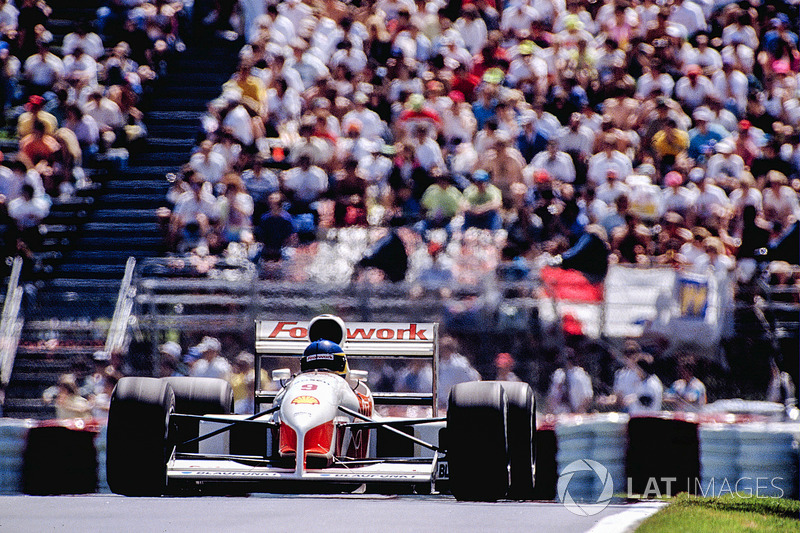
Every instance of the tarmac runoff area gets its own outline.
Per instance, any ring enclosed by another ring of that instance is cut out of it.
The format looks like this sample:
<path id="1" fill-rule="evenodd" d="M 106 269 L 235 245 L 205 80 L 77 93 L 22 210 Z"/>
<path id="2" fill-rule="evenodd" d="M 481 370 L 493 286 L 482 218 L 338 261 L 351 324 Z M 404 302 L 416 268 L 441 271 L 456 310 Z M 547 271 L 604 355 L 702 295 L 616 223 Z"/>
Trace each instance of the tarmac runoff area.
<path id="1" fill-rule="evenodd" d="M 0 532 L 89 532 L 102 531 L 146 533 L 150 532 L 191 533 L 216 531 L 328 533 L 362 531 L 378 532 L 383 531 L 457 532 L 484 531 L 555 533 L 604 533 L 633 531 L 640 522 L 663 506 L 661 502 L 612 503 L 597 515 L 580 517 L 556 502 L 520 502 L 474 503 L 458 502 L 449 496 L 297 495 L 254 495 L 246 497 L 129 498 L 114 495 L 96 494 L 81 496 L 0 496 Z"/>

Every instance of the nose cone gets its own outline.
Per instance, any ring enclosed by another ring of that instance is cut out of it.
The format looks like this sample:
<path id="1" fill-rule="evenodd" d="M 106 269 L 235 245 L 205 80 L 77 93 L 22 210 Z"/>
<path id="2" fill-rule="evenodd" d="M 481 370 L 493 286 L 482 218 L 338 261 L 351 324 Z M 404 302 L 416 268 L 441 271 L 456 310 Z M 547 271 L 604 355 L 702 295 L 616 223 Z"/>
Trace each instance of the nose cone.
<path id="1" fill-rule="evenodd" d="M 333 420 L 337 413 L 338 402 L 336 395 L 336 388 L 325 379 L 311 379 L 300 375 L 287 392 L 281 405 L 280 413 L 282 422 L 287 424 L 300 434 L 325 422 Z"/>

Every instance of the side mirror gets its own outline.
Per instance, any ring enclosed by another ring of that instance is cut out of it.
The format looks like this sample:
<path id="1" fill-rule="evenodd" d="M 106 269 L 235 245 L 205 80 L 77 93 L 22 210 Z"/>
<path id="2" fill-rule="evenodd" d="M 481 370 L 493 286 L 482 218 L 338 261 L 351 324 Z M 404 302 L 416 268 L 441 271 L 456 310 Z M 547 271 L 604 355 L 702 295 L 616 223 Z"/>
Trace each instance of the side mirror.
<path id="1" fill-rule="evenodd" d="M 365 370 L 350 370 L 349 374 L 350 378 L 354 380 L 366 382 L 368 379 L 369 372 Z"/>
<path id="2" fill-rule="evenodd" d="M 287 368 L 283 368 L 281 369 L 276 369 L 272 371 L 272 380 L 275 382 L 287 380 L 291 378 L 291 370 Z"/>

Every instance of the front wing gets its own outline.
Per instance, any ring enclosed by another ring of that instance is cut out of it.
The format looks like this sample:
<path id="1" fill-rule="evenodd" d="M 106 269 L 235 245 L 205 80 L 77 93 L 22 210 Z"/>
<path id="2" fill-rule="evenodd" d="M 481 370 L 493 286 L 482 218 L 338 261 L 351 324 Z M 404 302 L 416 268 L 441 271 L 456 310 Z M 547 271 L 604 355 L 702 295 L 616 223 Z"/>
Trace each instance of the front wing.
<path id="1" fill-rule="evenodd" d="M 347 483 L 361 484 L 370 482 L 412 484 L 442 481 L 447 472 L 446 462 L 435 459 L 428 462 L 383 462 L 354 466 L 335 466 L 318 469 L 307 469 L 301 474 L 295 473 L 294 469 L 269 466 L 253 466 L 235 460 L 213 459 L 173 459 L 168 465 L 168 479 L 172 481 L 227 482 L 301 481 L 306 482 Z"/>

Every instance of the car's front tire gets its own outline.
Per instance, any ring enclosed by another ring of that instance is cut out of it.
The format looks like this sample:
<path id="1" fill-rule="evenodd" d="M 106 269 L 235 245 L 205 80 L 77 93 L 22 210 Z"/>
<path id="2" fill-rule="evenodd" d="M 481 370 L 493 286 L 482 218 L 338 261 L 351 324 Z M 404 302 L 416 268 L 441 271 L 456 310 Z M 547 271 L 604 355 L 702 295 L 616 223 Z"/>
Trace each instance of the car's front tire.
<path id="1" fill-rule="evenodd" d="M 499 382 L 470 382 L 456 385 L 451 390 L 447 415 L 447 454 L 451 492 L 458 500 L 473 501 L 495 501 L 504 497 L 509 489 L 509 453 L 506 427 L 508 404 L 505 391 Z"/>
<path id="2" fill-rule="evenodd" d="M 507 427 L 510 463 L 511 483 L 508 495 L 511 499 L 523 500 L 532 498 L 535 481 L 535 466 L 536 454 L 535 439 L 536 427 L 534 394 L 530 386 L 523 382 L 509 382 L 505 381 L 501 383 L 505 391 L 508 402 Z"/>
<path id="3" fill-rule="evenodd" d="M 175 409 L 177 413 L 198 415 L 215 414 L 231 414 L 233 410 L 233 394 L 231 386 L 226 380 L 215 378 L 193 377 L 178 376 L 161 378 L 165 382 L 169 383 L 175 394 Z"/>

